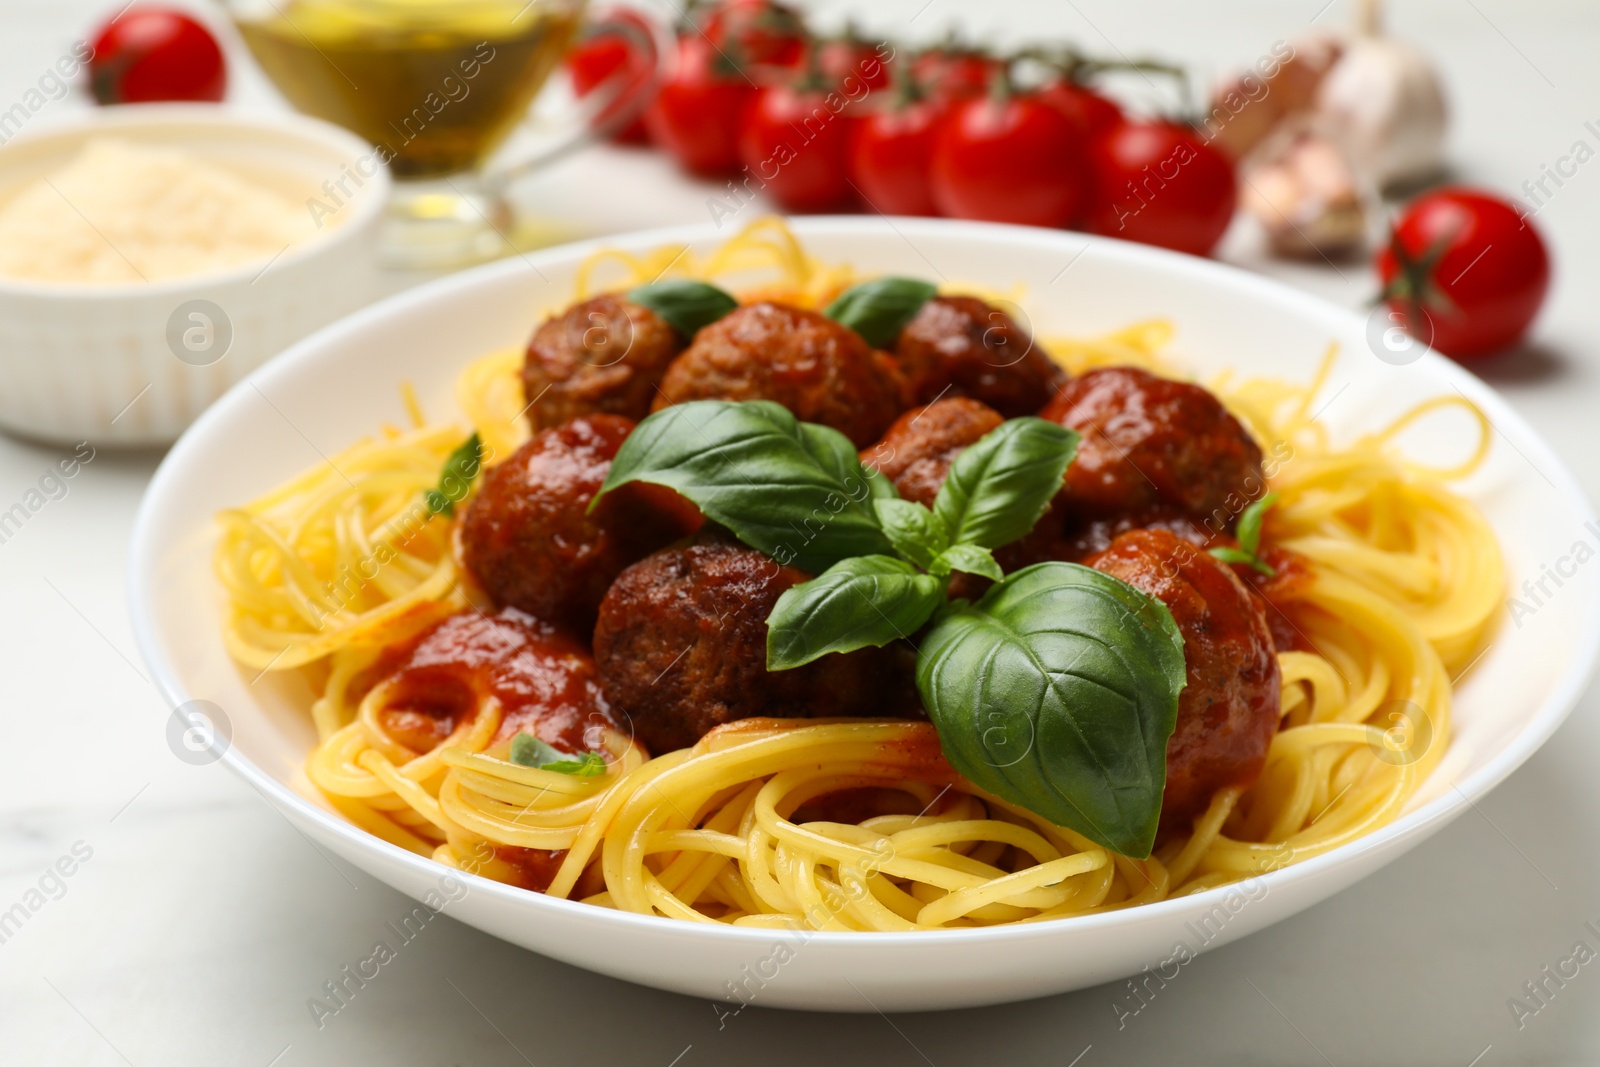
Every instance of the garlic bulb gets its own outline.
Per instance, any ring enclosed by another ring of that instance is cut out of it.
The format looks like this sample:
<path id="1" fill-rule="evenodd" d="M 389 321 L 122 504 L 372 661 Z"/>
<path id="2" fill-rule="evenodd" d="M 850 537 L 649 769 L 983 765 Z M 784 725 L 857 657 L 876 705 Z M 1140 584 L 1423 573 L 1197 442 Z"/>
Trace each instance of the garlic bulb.
<path id="1" fill-rule="evenodd" d="M 1343 146 L 1353 166 L 1382 188 L 1427 178 L 1441 166 L 1446 119 L 1445 101 L 1437 73 L 1422 53 L 1408 44 L 1383 36 L 1378 24 L 1378 0 L 1364 0 L 1356 33 L 1340 58 L 1317 87 L 1316 107 L 1331 133 Z"/>

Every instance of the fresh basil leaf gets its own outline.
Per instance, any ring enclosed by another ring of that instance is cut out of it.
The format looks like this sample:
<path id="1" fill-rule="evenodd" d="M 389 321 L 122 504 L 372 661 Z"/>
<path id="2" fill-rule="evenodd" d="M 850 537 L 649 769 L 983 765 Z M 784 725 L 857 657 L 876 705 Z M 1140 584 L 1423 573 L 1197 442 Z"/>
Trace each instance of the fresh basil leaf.
<path id="1" fill-rule="evenodd" d="M 917 669 L 917 685 L 950 764 L 982 788 L 1128 857 L 1148 857 L 1157 828 L 1165 782 L 1166 746 L 1175 724 L 1179 695 L 1186 679 L 1182 636 L 1164 604 L 1113 577 L 1076 564 L 1050 562 L 1023 568 L 996 584 L 974 604 L 954 603 L 939 615 L 922 640 Z"/>
<path id="2" fill-rule="evenodd" d="M 999 581 L 1004 577 L 1003 572 L 990 550 L 977 545 L 967 544 L 951 545 L 943 550 L 930 568 L 931 573 L 942 576 L 957 571 L 977 575 Z"/>
<path id="3" fill-rule="evenodd" d="M 692 339 L 701 328 L 720 319 L 738 306 L 737 300 L 722 289 L 701 281 L 671 279 L 640 286 L 628 291 L 624 296 L 629 302 L 650 308 L 685 339 Z"/>
<path id="4" fill-rule="evenodd" d="M 1061 487 L 1063 476 L 1075 453 L 1079 435 L 1074 431 L 1035 417 L 1009 419 L 960 453 L 952 464 L 932 509 L 944 522 L 953 543 L 997 548 L 1023 537 L 1042 516 Z"/>
<path id="5" fill-rule="evenodd" d="M 460 446 L 450 453 L 442 467 L 438 487 L 425 492 L 425 504 L 430 512 L 453 516 L 455 504 L 466 496 L 473 481 L 481 468 L 483 449 L 479 435 L 475 432 Z"/>
<path id="6" fill-rule="evenodd" d="M 1220 561 L 1229 564 L 1246 565 L 1267 577 L 1272 577 L 1276 576 L 1276 570 L 1258 556 L 1239 549 L 1228 547 L 1216 547 L 1209 549 L 1209 554 Z"/>
<path id="7" fill-rule="evenodd" d="M 935 559 L 949 544 L 949 535 L 942 522 L 933 512 L 920 503 L 895 498 L 874 500 L 875 512 L 885 534 L 896 552 L 925 570 L 930 569 Z"/>
<path id="8" fill-rule="evenodd" d="M 1247 554 L 1253 556 L 1257 555 L 1266 511 L 1278 500 L 1277 493 L 1269 492 L 1245 508 L 1241 514 L 1237 526 L 1237 539 L 1241 548 Z"/>
<path id="9" fill-rule="evenodd" d="M 576 777 L 595 777 L 605 773 L 607 766 L 604 756 L 599 752 L 584 752 L 577 760 L 560 760 L 542 764 L 540 769 L 566 774 Z"/>
<path id="10" fill-rule="evenodd" d="M 849 439 L 829 428 L 800 422 L 782 406 L 768 401 L 739 402 L 704 400 L 670 406 L 645 418 L 624 441 L 591 508 L 608 492 L 628 482 L 641 481 L 670 487 L 699 507 L 706 517 L 730 529 L 742 542 L 777 559 L 816 573 L 848 557 L 888 553 L 891 549 L 872 507 L 875 491 Z"/>
<path id="11" fill-rule="evenodd" d="M 879 647 L 917 631 L 944 602 L 944 581 L 921 572 L 904 561 L 880 554 L 842 560 L 818 577 L 785 590 L 768 617 L 767 665 L 769 672 L 797 667 L 833 652 L 846 652 L 869 646 Z"/>
<path id="12" fill-rule="evenodd" d="M 936 286 L 921 280 L 896 277 L 883 277 L 860 283 L 845 290 L 823 311 L 826 316 L 852 329 L 876 349 L 890 346 L 904 327 L 937 292 Z"/>
<path id="13" fill-rule="evenodd" d="M 606 763 L 603 754 L 595 752 L 586 752 L 575 756 L 557 749 L 533 735 L 523 732 L 513 736 L 510 748 L 511 762 L 524 766 L 582 777 L 592 777 L 605 773 Z"/>

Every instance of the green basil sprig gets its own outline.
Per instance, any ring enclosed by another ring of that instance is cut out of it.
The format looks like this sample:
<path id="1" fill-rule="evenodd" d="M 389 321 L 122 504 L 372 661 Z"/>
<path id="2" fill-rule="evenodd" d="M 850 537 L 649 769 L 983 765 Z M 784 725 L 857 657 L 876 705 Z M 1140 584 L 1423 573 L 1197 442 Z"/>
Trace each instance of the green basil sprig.
<path id="1" fill-rule="evenodd" d="M 824 311 L 824 315 L 854 330 L 876 349 L 889 346 L 904 327 L 937 292 L 936 286 L 921 280 L 897 277 L 882 277 L 860 283 L 845 290 Z"/>
<path id="2" fill-rule="evenodd" d="M 1164 604 L 1115 578 L 1074 564 L 1044 563 L 1004 576 L 991 551 L 1027 533 L 1048 507 L 1076 450 L 1077 434 L 1037 418 L 1010 419 L 957 456 L 932 508 L 900 499 L 888 479 L 866 471 L 848 441 L 834 431 L 795 420 L 787 410 L 768 402 L 699 401 L 665 409 L 644 419 L 621 447 L 599 496 L 632 480 L 673 487 L 752 547 L 820 574 L 783 592 L 768 618 L 768 670 L 795 668 L 828 654 L 887 644 L 929 626 L 918 653 L 918 689 L 951 765 L 988 792 L 1069 828 L 1118 853 L 1143 858 L 1151 853 L 1165 782 L 1165 752 L 1185 678 L 1182 638 Z M 996 582 L 976 603 L 947 600 L 948 576 L 955 571 L 982 575 Z"/>
<path id="3" fill-rule="evenodd" d="M 1166 746 L 1175 724 L 1178 699 L 1186 680 L 1183 639 L 1166 605 L 1113 577 L 1074 563 L 1042 563 L 1017 571 L 989 589 L 976 603 L 956 602 L 940 614 L 923 639 L 917 661 L 917 686 L 950 764 L 978 786 L 1122 854 L 1144 859 L 1153 846 L 1165 783 Z"/>
<path id="4" fill-rule="evenodd" d="M 1269 578 L 1276 576 L 1276 570 L 1259 557 L 1259 547 L 1265 513 L 1277 500 L 1277 494 L 1270 492 L 1248 506 L 1241 512 L 1236 531 L 1239 548 L 1216 547 L 1209 550 L 1211 555 L 1225 563 L 1246 565 Z"/>
<path id="5" fill-rule="evenodd" d="M 672 488 L 698 506 L 706 517 L 730 529 L 742 542 L 773 557 L 817 573 L 846 558 L 890 553 L 890 545 L 871 505 L 875 497 L 896 495 L 889 481 L 866 473 L 850 440 L 831 428 L 798 421 L 785 407 L 769 401 L 740 402 L 704 400 L 670 406 L 645 418 L 624 441 L 594 502 L 622 484 L 639 480 Z"/>
<path id="6" fill-rule="evenodd" d="M 603 754 L 590 751 L 575 755 L 563 752 L 531 734 L 523 732 L 512 737 L 510 752 L 511 763 L 579 777 L 594 777 L 605 773 L 606 763 Z"/>
<path id="7" fill-rule="evenodd" d="M 481 468 L 484 452 L 479 435 L 475 432 L 460 446 L 450 453 L 442 467 L 438 487 L 425 492 L 425 503 L 430 512 L 453 516 L 455 504 L 466 496 L 473 481 Z"/>
<path id="8" fill-rule="evenodd" d="M 737 300 L 722 289 L 704 282 L 684 279 L 670 279 L 639 286 L 627 291 L 625 298 L 630 302 L 651 309 L 685 339 L 692 339 L 701 328 L 720 319 L 738 306 Z"/>
<path id="9" fill-rule="evenodd" d="M 875 500 L 874 512 L 895 556 L 880 554 L 845 560 L 814 579 L 784 591 L 768 619 L 768 670 L 790 669 L 829 653 L 885 644 L 915 632 L 945 603 L 946 578 L 955 570 L 1000 580 L 1002 572 L 990 551 L 1026 534 L 1047 509 L 1075 452 L 1078 434 L 1055 423 L 1030 417 L 1008 420 L 962 452 L 953 463 L 931 509 L 897 497 Z M 910 574 L 929 581 L 916 587 L 927 592 L 890 598 L 894 613 L 883 608 L 884 589 L 903 589 Z"/>

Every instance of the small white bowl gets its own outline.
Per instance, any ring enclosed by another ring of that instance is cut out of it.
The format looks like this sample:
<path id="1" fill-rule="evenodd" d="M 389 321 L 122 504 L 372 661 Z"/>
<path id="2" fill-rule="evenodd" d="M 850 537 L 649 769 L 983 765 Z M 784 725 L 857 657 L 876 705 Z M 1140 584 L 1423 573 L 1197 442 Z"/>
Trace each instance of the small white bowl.
<path id="1" fill-rule="evenodd" d="M 353 193 L 310 240 L 270 259 L 224 270 L 147 283 L 109 284 L 47 283 L 0 277 L 0 427 L 28 437 L 63 443 L 133 446 L 170 443 L 209 404 L 271 356 L 319 328 L 368 303 L 377 293 L 376 233 L 389 195 L 390 177 L 365 141 L 329 123 L 296 115 L 245 115 L 217 105 L 138 105 L 95 110 L 37 130 L 30 128 L 0 149 L 0 201 L 66 165 L 89 139 L 104 136 L 184 151 L 303 202 L 314 195 L 331 204 L 321 185 L 342 179 Z M 359 162 L 371 173 L 359 188 L 344 175 Z"/>
<path id="2" fill-rule="evenodd" d="M 692 996 L 769 1007 L 888 1012 L 966 1007 L 1048 995 L 1174 964 L 1177 944 L 1194 953 L 1223 945 L 1313 905 L 1395 859 L 1466 811 L 1545 742 L 1584 691 L 1600 645 L 1600 567 L 1580 568 L 1531 616 L 1507 622 L 1456 690 L 1450 748 L 1400 818 L 1353 843 L 1247 882 L 1121 911 L 1021 925 L 905 933 L 818 933 L 806 936 L 637 915 L 555 898 L 453 871 L 370 835 L 295 789 L 316 734 L 307 711 L 312 695 L 303 681 L 244 670 L 230 659 L 219 634 L 225 603 L 211 566 L 217 510 L 249 500 L 383 424 L 406 421 L 397 384 L 408 381 L 433 419 L 455 415 L 454 378 L 466 363 L 486 351 L 524 343 L 542 314 L 569 303 L 578 266 L 601 246 L 639 252 L 672 243 L 706 252 L 733 232 L 702 224 L 551 249 L 451 276 L 367 309 L 297 345 L 209 409 L 168 455 L 145 496 L 132 538 L 129 597 L 135 636 L 156 683 L 173 708 L 204 700 L 218 743 L 201 758 L 222 759 L 317 843 L 420 901 L 462 879 L 466 894 L 450 893 L 449 914 L 459 921 L 576 966 Z M 1429 351 L 1401 366 L 1361 316 L 1263 278 L 1195 257 L 1063 231 L 951 221 L 863 217 L 795 219 L 794 229 L 818 258 L 877 272 L 1025 289 L 1019 298 L 1040 335 L 1092 335 L 1155 316 L 1177 326 L 1171 355 L 1194 369 L 1310 381 L 1331 340 L 1343 349 L 1319 400 L 1319 417 L 1336 441 L 1379 428 L 1420 401 L 1460 394 L 1478 406 L 1497 430 L 1486 463 L 1458 488 L 1486 515 L 1506 554 L 1507 594 L 1600 533 L 1593 511 L 1565 466 L 1506 402 L 1465 369 Z M 1419 460 L 1456 463 L 1478 444 L 1474 419 L 1432 420 L 1402 441 Z M 192 722 L 174 712 L 167 737 L 181 739 Z M 180 759 L 198 755 L 172 740 Z"/>

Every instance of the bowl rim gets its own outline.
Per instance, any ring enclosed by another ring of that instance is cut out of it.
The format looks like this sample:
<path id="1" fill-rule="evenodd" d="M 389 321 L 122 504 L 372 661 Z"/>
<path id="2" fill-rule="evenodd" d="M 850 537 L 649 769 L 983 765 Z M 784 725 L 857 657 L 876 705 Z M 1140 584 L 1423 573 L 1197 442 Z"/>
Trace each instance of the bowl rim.
<path id="1" fill-rule="evenodd" d="M 299 140 L 300 145 L 334 150 L 346 164 L 377 152 L 376 148 L 355 134 L 331 122 L 294 112 L 254 111 L 227 104 L 189 103 L 139 103 L 102 106 L 26 128 L 0 146 L 0 168 L 9 150 L 106 134 L 114 137 L 118 131 L 160 126 L 189 127 L 197 131 L 218 130 L 270 132 Z M 254 282 L 269 266 L 290 267 L 326 253 L 361 236 L 387 209 L 393 179 L 386 163 L 381 162 L 364 184 L 372 187 L 368 196 L 350 198 L 353 214 L 273 258 L 255 259 L 239 265 L 149 282 L 49 282 L 0 276 L 0 296 L 64 302 L 173 296 L 191 290 Z M 204 147 L 190 150 L 204 158 Z"/>
<path id="2" fill-rule="evenodd" d="M 703 223 L 629 232 L 560 245 L 449 275 L 377 302 L 303 339 L 229 389 L 186 430 L 153 475 L 137 514 L 129 551 L 128 605 L 137 644 L 159 692 L 173 708 L 194 697 L 162 656 L 154 619 L 145 612 L 160 551 L 151 534 L 164 499 L 180 491 L 188 456 L 205 451 L 210 434 L 226 425 L 231 410 L 254 393 L 257 374 L 268 380 L 317 361 L 320 350 L 348 342 L 398 308 L 438 301 L 515 272 L 566 262 L 604 248 L 632 249 L 707 242 L 728 236 L 717 224 Z M 1169 270 L 1223 282 L 1311 319 L 1341 324 L 1351 336 L 1363 330 L 1359 314 L 1276 280 L 1208 259 L 1099 236 L 1007 224 L 888 216 L 813 216 L 786 220 L 798 236 L 837 235 L 908 240 L 917 233 L 964 236 L 1007 244 L 1052 245 L 1074 255 L 1090 250 L 1136 264 L 1153 259 Z M 1257 874 L 1271 892 L 1319 879 L 1367 851 L 1397 847 L 1434 831 L 1465 811 L 1537 751 L 1569 715 L 1594 675 L 1600 652 L 1600 598 L 1587 605 L 1574 657 L 1566 664 L 1560 682 L 1515 738 L 1466 779 L 1381 828 L 1311 859 Z M 773 930 L 698 923 L 604 908 L 536 893 L 463 871 L 452 870 L 373 835 L 307 799 L 229 745 L 220 760 L 268 800 L 356 850 L 429 879 L 449 874 L 503 905 L 525 908 L 554 922 L 584 921 L 659 935 L 676 933 L 751 945 L 770 943 Z M 1188 895 L 1104 913 L 998 926 L 899 932 L 808 932 L 806 942 L 840 949 L 1011 941 L 1074 930 L 1108 930 L 1221 904 L 1237 882 Z M 1536 465 L 1584 522 L 1598 521 L 1592 504 L 1567 466 L 1522 417 L 1488 385 L 1460 365 L 1429 349 L 1421 359 L 1481 408 L 1504 437 L 1508 428 L 1521 439 L 1513 445 Z M 892 233 L 867 229 L 887 221 Z"/>

